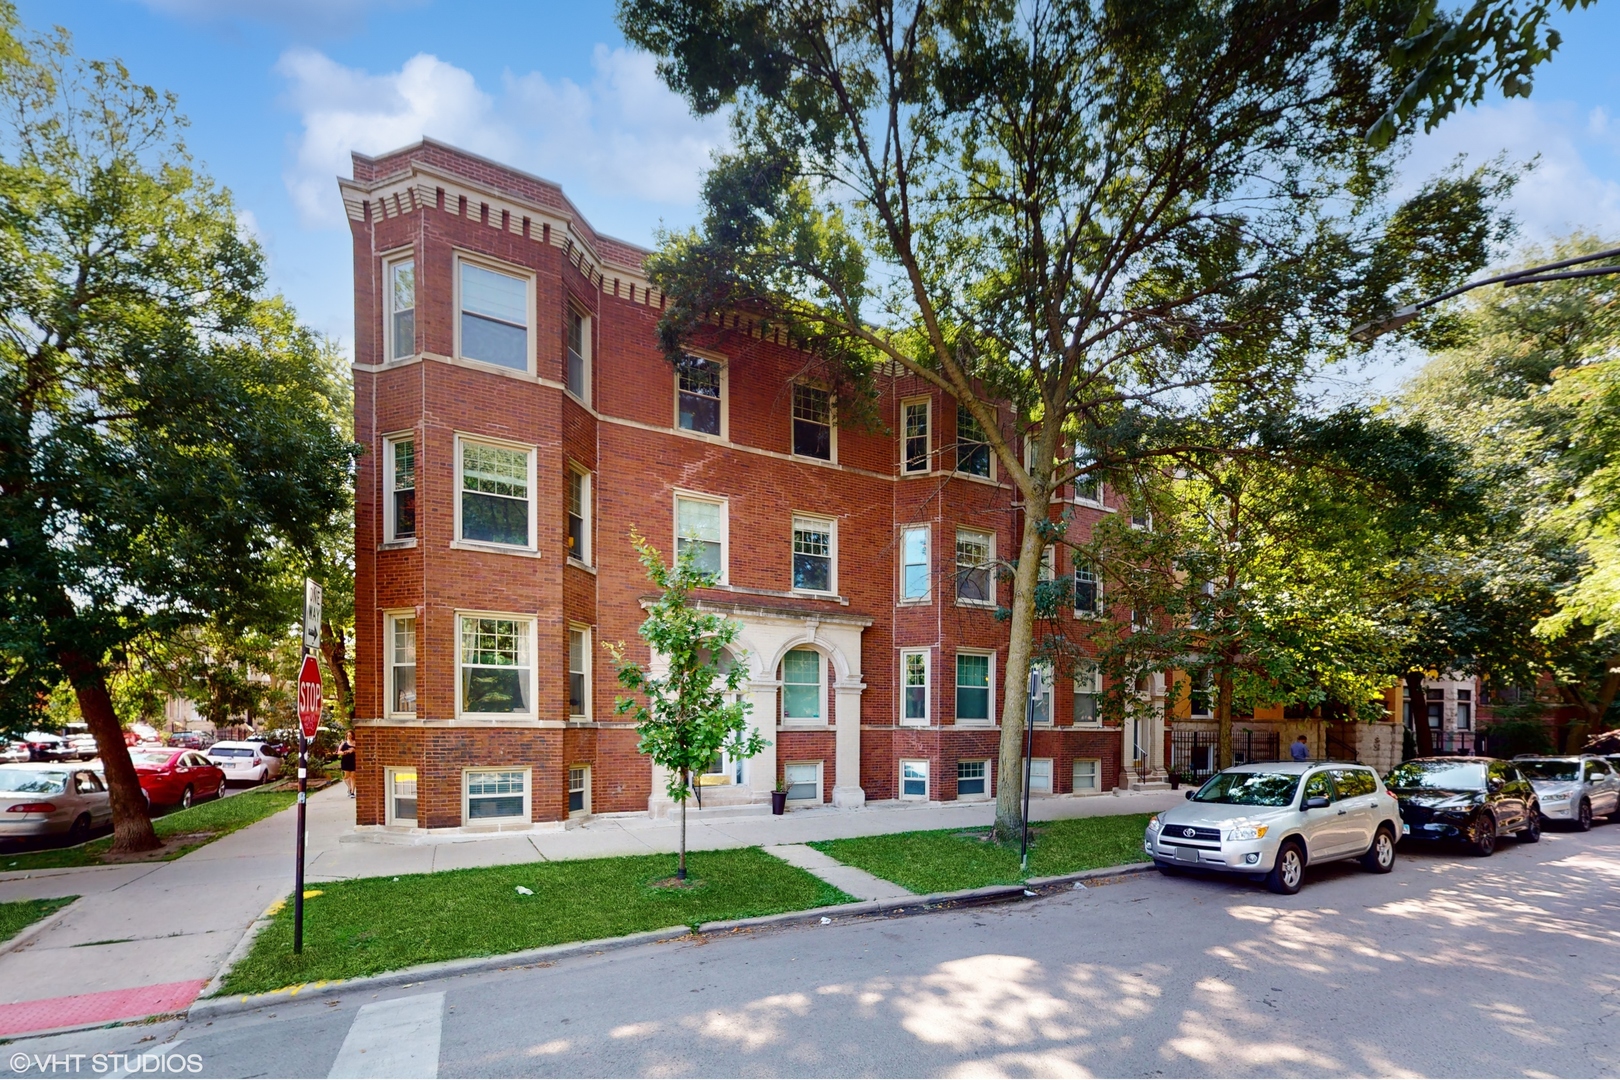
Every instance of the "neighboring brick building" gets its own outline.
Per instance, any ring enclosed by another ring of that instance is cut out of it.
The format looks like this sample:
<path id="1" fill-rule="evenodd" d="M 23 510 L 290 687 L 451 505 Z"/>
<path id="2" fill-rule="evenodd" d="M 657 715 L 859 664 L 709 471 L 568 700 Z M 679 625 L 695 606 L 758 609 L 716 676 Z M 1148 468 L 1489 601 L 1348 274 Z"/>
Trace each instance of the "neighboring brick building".
<path id="1" fill-rule="evenodd" d="M 646 250 L 595 233 L 556 185 L 430 140 L 377 158 L 354 155 L 354 180 L 339 182 L 355 241 L 355 438 L 364 445 L 356 495 L 357 718 L 360 825 L 403 828 L 524 827 L 586 813 L 667 811 L 666 797 L 630 726 L 613 715 L 618 685 L 599 643 L 618 640 L 645 658 L 637 633 L 648 585 L 627 536 L 635 528 L 670 556 L 678 531 L 722 576 L 704 600 L 739 621 L 752 717 L 771 745 L 748 763 L 718 762 L 703 784 L 704 804 L 764 803 L 781 777 L 796 801 L 858 806 L 867 800 L 993 798 L 1005 625 L 993 617 L 1010 586 L 979 566 L 1016 547 L 1011 492 L 946 397 L 902 372 L 879 377 L 878 424 L 840 425 L 833 395 L 806 375 L 807 357 L 731 315 L 691 352 L 709 362 L 678 377 L 655 343 L 662 299 L 642 272 Z M 1105 791 L 1137 778 L 1121 761 L 1162 762 L 1162 736 L 1098 724 L 1092 686 L 1063 683 L 1045 703 L 1034 739 L 1036 792 Z M 1106 512 L 1101 493 L 1064 491 L 1080 537 Z"/>

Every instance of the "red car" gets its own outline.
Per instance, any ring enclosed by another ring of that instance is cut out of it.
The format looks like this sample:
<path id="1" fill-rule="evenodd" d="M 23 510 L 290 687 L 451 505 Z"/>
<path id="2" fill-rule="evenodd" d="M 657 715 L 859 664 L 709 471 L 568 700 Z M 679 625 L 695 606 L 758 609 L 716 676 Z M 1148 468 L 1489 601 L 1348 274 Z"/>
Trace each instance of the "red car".
<path id="1" fill-rule="evenodd" d="M 189 808 L 195 799 L 209 797 L 224 798 L 226 787 L 225 773 L 198 751 L 180 748 L 136 747 L 129 752 L 149 805 L 177 805 L 182 808 Z"/>

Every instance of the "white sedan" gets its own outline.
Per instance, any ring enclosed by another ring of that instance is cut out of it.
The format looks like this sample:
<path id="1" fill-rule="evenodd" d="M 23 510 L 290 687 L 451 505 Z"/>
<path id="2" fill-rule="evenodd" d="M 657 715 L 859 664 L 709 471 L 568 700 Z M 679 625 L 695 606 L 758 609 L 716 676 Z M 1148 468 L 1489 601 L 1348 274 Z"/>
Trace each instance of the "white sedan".
<path id="1" fill-rule="evenodd" d="M 272 754 L 267 744 L 254 741 L 221 741 L 215 743 L 206 751 L 208 758 L 225 772 L 228 781 L 252 783 L 261 783 L 279 776 L 282 764 L 281 759 Z"/>
<path id="2" fill-rule="evenodd" d="M 101 777 L 93 769 L 60 764 L 33 763 L 0 765 L 0 839 L 23 840 L 66 834 L 73 843 L 81 843 L 89 838 L 93 830 L 110 822 L 112 817 L 107 789 Z"/>

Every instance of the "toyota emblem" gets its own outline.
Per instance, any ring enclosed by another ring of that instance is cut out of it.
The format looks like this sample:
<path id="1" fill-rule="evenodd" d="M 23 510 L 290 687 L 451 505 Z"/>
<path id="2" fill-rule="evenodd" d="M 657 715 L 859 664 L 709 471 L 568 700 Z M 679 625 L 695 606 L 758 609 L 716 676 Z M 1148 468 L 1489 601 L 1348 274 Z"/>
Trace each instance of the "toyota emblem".
<path id="1" fill-rule="evenodd" d="M 1183 836 L 1187 838 L 1193 838 L 1197 836 L 1196 829 L 1188 827 L 1183 829 Z"/>

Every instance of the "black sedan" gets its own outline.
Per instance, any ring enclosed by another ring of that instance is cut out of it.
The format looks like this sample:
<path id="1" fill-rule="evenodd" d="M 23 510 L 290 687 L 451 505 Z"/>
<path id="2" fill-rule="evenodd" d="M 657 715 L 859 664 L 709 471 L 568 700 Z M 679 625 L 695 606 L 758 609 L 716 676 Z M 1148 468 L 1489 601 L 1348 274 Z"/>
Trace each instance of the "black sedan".
<path id="1" fill-rule="evenodd" d="M 1482 857 L 1494 852 L 1498 836 L 1513 835 L 1525 843 L 1540 840 L 1540 815 L 1535 790 L 1511 762 L 1482 758 L 1439 757 L 1411 759 L 1390 771 L 1385 784 L 1399 802 L 1405 840 L 1461 841 Z"/>

